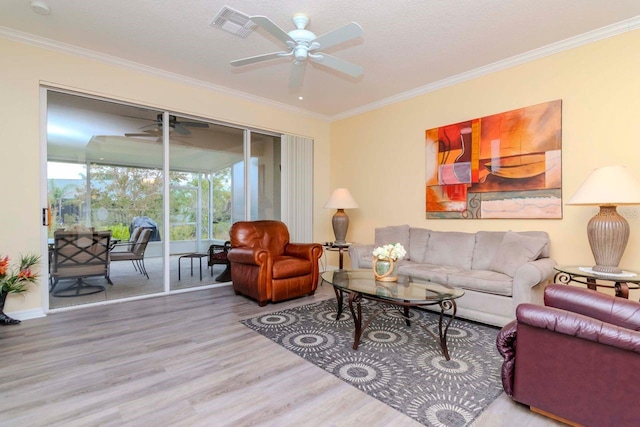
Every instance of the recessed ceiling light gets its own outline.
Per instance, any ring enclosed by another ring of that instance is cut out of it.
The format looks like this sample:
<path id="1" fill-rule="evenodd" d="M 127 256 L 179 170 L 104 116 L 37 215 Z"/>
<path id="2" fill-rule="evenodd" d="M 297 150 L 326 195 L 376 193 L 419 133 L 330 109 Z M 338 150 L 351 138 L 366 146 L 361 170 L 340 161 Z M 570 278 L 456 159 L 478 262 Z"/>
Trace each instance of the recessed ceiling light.
<path id="1" fill-rule="evenodd" d="M 303 96 L 299 96 L 298 98 L 299 100 L 303 100 L 304 99 Z"/>
<path id="2" fill-rule="evenodd" d="M 44 2 L 42 1 L 32 1 L 30 5 L 32 10 L 36 13 L 42 15 L 49 15 L 51 11 L 50 7 Z"/>

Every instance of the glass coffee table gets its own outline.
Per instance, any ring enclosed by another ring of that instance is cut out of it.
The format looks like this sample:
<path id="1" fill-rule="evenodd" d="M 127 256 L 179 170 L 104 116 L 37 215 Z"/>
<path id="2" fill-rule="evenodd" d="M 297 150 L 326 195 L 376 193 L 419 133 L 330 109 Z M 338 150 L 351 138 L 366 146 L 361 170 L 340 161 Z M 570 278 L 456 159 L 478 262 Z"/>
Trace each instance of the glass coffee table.
<path id="1" fill-rule="evenodd" d="M 440 306 L 440 312 L 438 326 L 438 336 L 424 325 L 419 325 L 439 343 L 446 360 L 450 360 L 447 344 L 447 331 L 456 314 L 457 308 L 455 300 L 465 294 L 463 290 L 399 274 L 397 282 L 386 282 L 376 281 L 372 270 L 336 270 L 322 273 L 322 280 L 332 285 L 336 294 L 337 304 L 337 313 L 336 320 L 340 318 L 343 308 L 343 295 L 348 294 L 349 308 L 353 317 L 355 328 L 353 350 L 357 349 L 364 329 L 380 314 L 384 312 L 384 308 L 377 311 L 363 324 L 361 305 L 363 299 L 378 301 L 398 307 L 408 326 L 410 326 L 409 313 L 410 308 L 436 305 Z M 445 313 L 448 317 L 445 323 Z"/>

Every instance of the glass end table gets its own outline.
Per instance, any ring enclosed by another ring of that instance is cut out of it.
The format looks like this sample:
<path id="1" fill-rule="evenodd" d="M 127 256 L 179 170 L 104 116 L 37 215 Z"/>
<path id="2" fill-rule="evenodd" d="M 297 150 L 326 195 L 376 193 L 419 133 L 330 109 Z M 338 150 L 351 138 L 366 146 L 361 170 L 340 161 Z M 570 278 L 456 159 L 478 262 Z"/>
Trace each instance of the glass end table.
<path id="1" fill-rule="evenodd" d="M 589 267 L 573 266 L 557 266 L 553 268 L 557 271 L 554 277 L 554 283 L 568 284 L 572 282 L 579 283 L 587 285 L 588 289 L 597 290 L 598 287 L 611 288 L 615 289 L 616 296 L 628 299 L 629 293 L 629 289 L 640 289 L 640 272 L 626 270 L 621 274 L 613 274 L 593 272 Z"/>

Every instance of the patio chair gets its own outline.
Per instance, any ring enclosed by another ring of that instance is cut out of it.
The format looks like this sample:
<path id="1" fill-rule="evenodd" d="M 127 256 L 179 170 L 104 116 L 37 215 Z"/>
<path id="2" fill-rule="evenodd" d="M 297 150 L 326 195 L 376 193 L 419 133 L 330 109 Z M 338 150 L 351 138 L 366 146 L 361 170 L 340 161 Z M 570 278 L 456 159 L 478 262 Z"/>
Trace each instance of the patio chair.
<path id="1" fill-rule="evenodd" d="M 231 247 L 231 241 L 226 241 L 223 245 L 217 244 L 213 244 L 209 247 L 208 254 L 208 265 L 210 268 L 211 276 L 213 276 L 213 266 L 222 264 L 226 266 L 225 270 L 217 276 L 216 276 L 215 280 L 219 282 L 226 282 L 231 281 L 230 267 L 230 263 L 227 256 L 228 252 Z"/>
<path id="2" fill-rule="evenodd" d="M 131 233 L 128 242 L 125 242 L 121 244 L 117 244 L 112 246 L 112 248 L 119 247 L 124 247 L 126 244 L 127 250 L 128 251 L 133 251 L 133 248 L 141 233 L 143 229 L 143 227 L 136 227 Z"/>
<path id="3" fill-rule="evenodd" d="M 83 280 L 88 277 L 103 276 L 109 284 L 113 285 L 109 277 L 109 251 L 111 235 L 111 231 L 90 231 L 84 232 L 59 230 L 54 232 L 54 241 L 52 253 L 52 262 L 50 276 L 50 292 L 57 297 L 68 297 L 88 295 L 104 291 L 104 286 L 88 284 Z M 75 279 L 75 283 L 67 288 L 55 290 L 59 281 L 65 279 Z"/>
<path id="4" fill-rule="evenodd" d="M 110 254 L 111 261 L 131 261 L 134 267 L 134 269 L 149 278 L 144 262 L 144 254 L 152 233 L 151 229 L 139 227 L 142 228 L 133 246 L 130 242 L 115 245 Z M 119 248 L 127 248 L 124 250 L 119 252 Z"/>

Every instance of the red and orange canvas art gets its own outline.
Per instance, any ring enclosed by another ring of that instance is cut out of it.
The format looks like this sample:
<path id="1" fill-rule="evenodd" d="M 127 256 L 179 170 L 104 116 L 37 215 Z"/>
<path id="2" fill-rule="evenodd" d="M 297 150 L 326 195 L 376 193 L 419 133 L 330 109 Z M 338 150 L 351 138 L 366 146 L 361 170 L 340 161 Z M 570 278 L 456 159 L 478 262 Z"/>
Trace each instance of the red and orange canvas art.
<path id="1" fill-rule="evenodd" d="M 561 143 L 562 139 L 561 114 L 561 99 L 541 104 L 426 130 L 426 218 L 562 218 L 561 181 Z"/>

